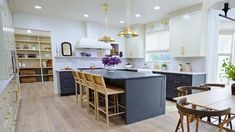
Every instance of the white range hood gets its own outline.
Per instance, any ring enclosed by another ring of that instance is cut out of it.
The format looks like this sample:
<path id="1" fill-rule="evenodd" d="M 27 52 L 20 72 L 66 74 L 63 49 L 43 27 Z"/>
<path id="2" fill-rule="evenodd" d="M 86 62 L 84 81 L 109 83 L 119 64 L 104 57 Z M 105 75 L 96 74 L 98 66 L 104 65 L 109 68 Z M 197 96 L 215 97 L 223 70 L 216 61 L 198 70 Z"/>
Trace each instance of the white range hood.
<path id="1" fill-rule="evenodd" d="M 108 50 L 112 49 L 111 44 L 109 43 L 100 42 L 96 39 L 88 38 L 82 38 L 79 42 L 79 43 L 76 48 L 84 49 L 88 48 L 86 49 L 101 49 Z"/>

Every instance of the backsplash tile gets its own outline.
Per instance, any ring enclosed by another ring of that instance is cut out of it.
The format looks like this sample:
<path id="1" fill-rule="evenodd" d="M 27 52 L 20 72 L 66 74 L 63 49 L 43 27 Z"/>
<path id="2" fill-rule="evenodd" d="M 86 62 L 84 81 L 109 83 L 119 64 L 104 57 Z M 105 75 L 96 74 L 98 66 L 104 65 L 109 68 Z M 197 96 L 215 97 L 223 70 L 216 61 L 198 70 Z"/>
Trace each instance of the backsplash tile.
<path id="1" fill-rule="evenodd" d="M 195 72 L 205 72 L 206 70 L 206 58 L 202 57 L 186 57 L 182 58 L 175 58 L 171 61 L 173 62 L 167 63 L 168 65 L 168 70 L 178 70 L 178 65 L 181 64 L 191 63 L 192 71 Z M 135 68 L 142 68 L 144 67 L 145 59 L 129 59 L 128 62 L 129 62 L 133 65 L 134 65 Z M 155 67 L 153 66 L 157 63 L 150 63 L 146 62 L 147 66 L 151 68 L 152 69 Z"/>

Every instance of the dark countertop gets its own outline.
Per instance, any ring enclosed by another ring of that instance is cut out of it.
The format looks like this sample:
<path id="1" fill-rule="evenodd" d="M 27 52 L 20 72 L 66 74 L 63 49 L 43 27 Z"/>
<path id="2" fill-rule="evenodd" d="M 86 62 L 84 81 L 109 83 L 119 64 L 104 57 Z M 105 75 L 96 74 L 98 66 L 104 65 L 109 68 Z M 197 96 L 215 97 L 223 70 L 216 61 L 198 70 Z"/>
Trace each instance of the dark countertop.
<path id="1" fill-rule="evenodd" d="M 116 80 L 125 80 L 132 79 L 147 78 L 157 77 L 161 76 L 165 76 L 166 75 L 159 74 L 155 74 L 149 73 L 139 72 L 125 71 L 119 70 L 109 71 L 105 69 L 102 69 L 98 70 L 83 70 L 83 72 L 86 72 L 95 74 L 99 74 L 103 76 L 104 78 Z"/>

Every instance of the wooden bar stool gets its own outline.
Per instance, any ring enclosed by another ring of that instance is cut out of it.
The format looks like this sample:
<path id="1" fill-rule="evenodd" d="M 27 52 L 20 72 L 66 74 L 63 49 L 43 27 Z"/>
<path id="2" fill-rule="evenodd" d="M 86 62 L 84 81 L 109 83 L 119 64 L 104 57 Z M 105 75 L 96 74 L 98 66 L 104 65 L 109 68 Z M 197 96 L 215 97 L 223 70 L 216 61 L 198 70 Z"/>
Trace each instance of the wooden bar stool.
<path id="1" fill-rule="evenodd" d="M 83 107 L 83 103 L 86 99 L 86 96 L 83 96 L 84 92 L 83 88 L 84 89 L 85 88 L 86 90 L 86 82 L 85 77 L 83 72 L 79 71 L 77 71 L 78 79 L 79 77 L 79 82 L 80 96 L 80 102 L 82 109 Z M 77 97 L 75 98 L 78 98 L 78 95 L 76 94 Z"/>
<path id="2" fill-rule="evenodd" d="M 96 104 L 96 100 L 95 102 L 96 96 L 95 91 L 94 80 L 93 75 L 89 73 L 84 73 L 84 75 L 86 82 L 86 92 L 87 98 L 86 96 L 87 100 L 86 106 L 87 110 L 87 111 L 90 115 L 90 106 L 92 106 L 94 108 L 95 118 L 96 116 L 97 109 Z"/>
<path id="3" fill-rule="evenodd" d="M 74 77 L 75 85 L 75 90 L 76 94 L 75 92 L 76 97 L 75 101 L 76 99 L 76 105 L 78 102 L 78 85 L 80 85 L 80 81 L 78 73 L 76 71 L 72 71 L 73 77 Z"/>
<path id="4" fill-rule="evenodd" d="M 97 114 L 97 118 L 99 118 L 99 112 L 101 112 L 105 114 L 106 118 L 106 122 L 109 127 L 109 117 L 126 113 L 124 111 L 124 110 L 120 112 L 120 109 L 118 108 L 123 107 L 121 108 L 125 109 L 125 107 L 119 104 L 118 97 L 119 94 L 122 94 L 126 92 L 122 89 L 117 87 L 111 86 L 106 86 L 103 76 L 97 75 L 93 75 L 95 85 L 96 93 Z M 104 95 L 105 106 L 104 107 L 100 107 L 99 96 L 99 94 Z M 112 95 L 114 98 L 113 102 L 114 106 L 115 107 L 109 107 L 109 102 L 111 102 L 108 97 Z M 109 110 L 112 109 L 113 111 Z"/>

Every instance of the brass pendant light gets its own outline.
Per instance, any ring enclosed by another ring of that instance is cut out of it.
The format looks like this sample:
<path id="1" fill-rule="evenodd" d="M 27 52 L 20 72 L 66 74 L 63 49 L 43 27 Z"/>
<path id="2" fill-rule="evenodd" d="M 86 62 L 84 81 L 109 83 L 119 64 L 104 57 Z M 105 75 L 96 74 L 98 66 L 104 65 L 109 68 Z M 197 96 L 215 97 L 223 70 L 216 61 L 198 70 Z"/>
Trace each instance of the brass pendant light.
<path id="1" fill-rule="evenodd" d="M 132 31 L 130 27 L 130 17 L 131 11 L 130 4 L 130 0 L 126 0 L 126 27 L 122 30 L 124 31 L 119 32 L 118 36 L 128 38 L 134 37 L 138 37 L 139 36 L 137 32 Z"/>
<path id="2" fill-rule="evenodd" d="M 108 18 L 107 14 L 109 7 L 109 6 L 106 1 L 104 5 L 103 3 L 103 7 L 105 14 L 105 35 L 98 40 L 99 41 L 107 43 L 115 42 L 115 40 L 109 36 L 108 35 Z"/>

